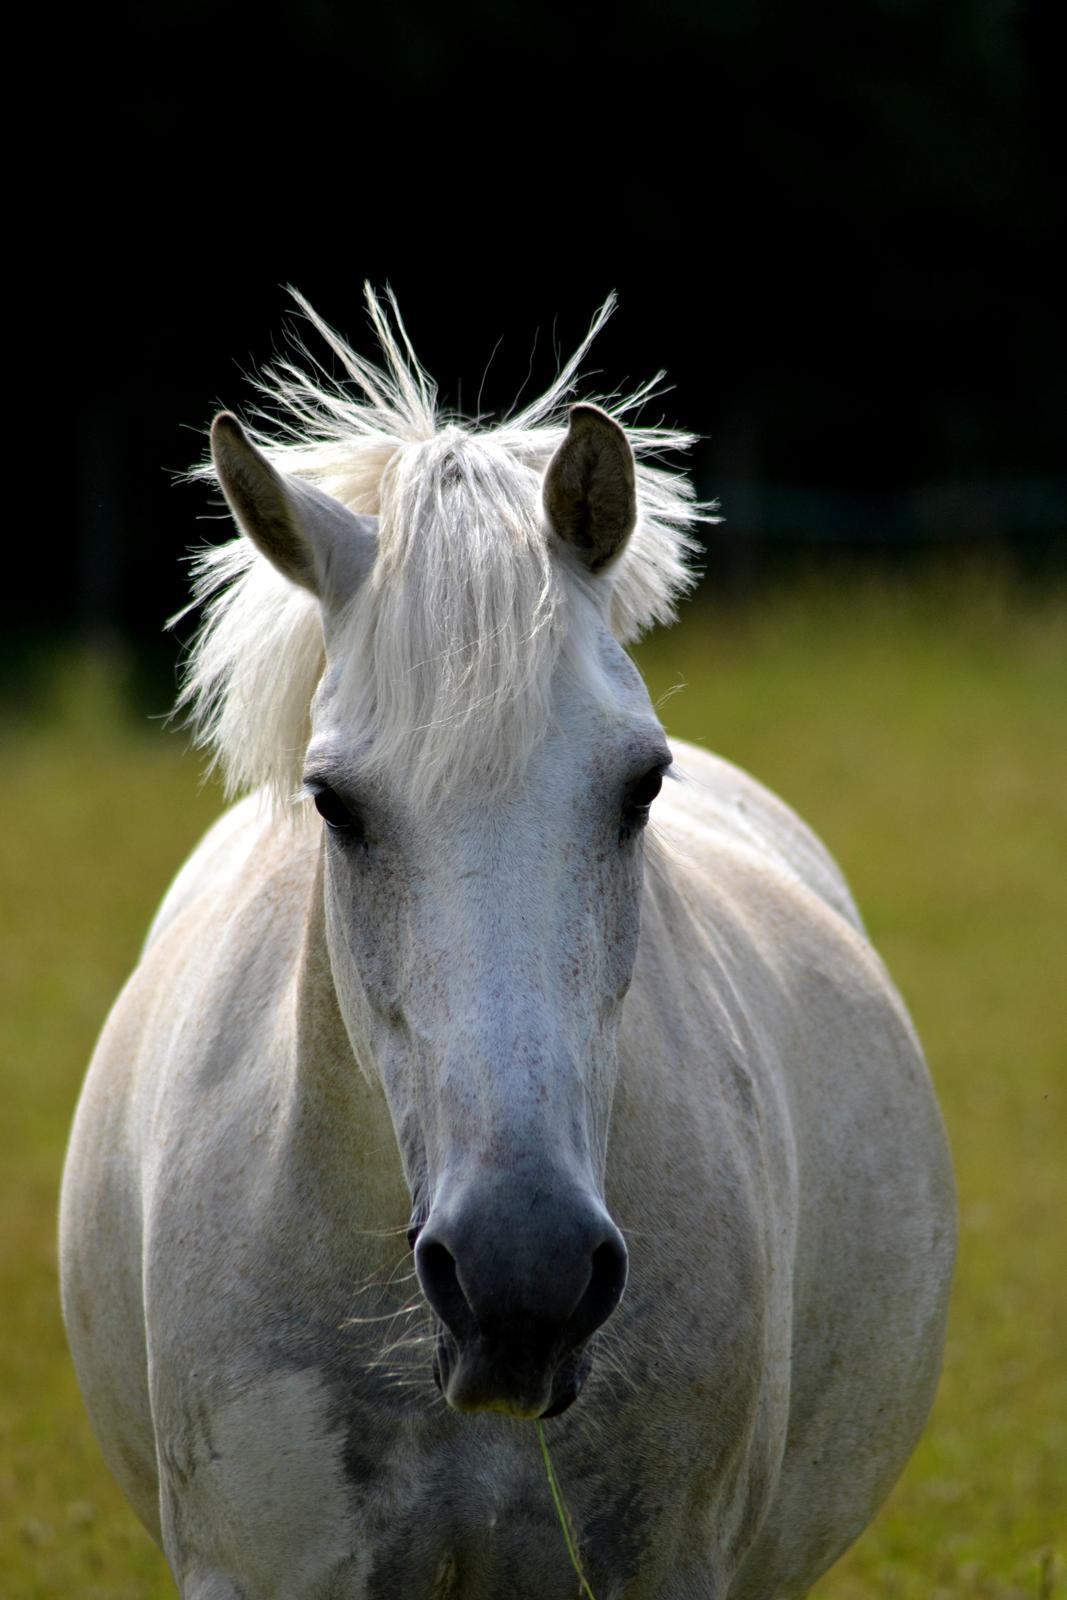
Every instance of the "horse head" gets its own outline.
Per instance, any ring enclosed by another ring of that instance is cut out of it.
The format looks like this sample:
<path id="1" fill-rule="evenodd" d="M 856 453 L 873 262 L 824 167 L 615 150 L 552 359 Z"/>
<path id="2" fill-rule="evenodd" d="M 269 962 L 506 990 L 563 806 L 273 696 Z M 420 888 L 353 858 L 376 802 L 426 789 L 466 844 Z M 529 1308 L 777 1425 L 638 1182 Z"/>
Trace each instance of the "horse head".
<path id="1" fill-rule="evenodd" d="M 316 597 L 326 652 L 304 761 L 303 793 L 320 814 L 325 938 L 340 1009 L 358 1066 L 385 1094 L 413 1206 L 410 1234 L 419 1282 L 438 1323 L 435 1375 L 451 1407 L 532 1418 L 558 1414 L 577 1397 L 590 1364 L 589 1339 L 616 1308 L 626 1283 L 627 1249 L 603 1197 L 618 1023 L 637 952 L 644 827 L 671 755 L 641 680 L 610 626 L 615 578 L 638 518 L 634 459 L 624 428 L 596 406 L 574 405 L 548 459 L 524 458 L 514 444 L 448 429 L 397 451 L 383 471 L 377 516 L 358 515 L 318 488 L 275 469 L 229 414 L 216 418 L 212 438 L 216 474 L 241 529 L 284 576 Z"/>

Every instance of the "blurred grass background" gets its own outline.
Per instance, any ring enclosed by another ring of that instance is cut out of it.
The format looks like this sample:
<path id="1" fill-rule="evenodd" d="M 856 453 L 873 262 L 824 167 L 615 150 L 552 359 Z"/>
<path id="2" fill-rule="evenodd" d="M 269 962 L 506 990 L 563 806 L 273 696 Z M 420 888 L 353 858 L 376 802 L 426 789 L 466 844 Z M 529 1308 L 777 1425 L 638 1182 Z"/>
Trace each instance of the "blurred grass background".
<path id="1" fill-rule="evenodd" d="M 961 1250 L 943 1384 L 933 1420 L 910 1468 L 878 1521 L 817 1589 L 818 1600 L 1041 1600 L 1064 1591 L 1062 1532 L 1067 1496 L 1067 1275 L 1063 1271 L 1064 1153 L 1067 1148 L 1067 597 L 1018 591 L 1006 578 L 955 573 L 800 584 L 733 614 L 694 603 L 677 630 L 654 637 L 639 653 L 648 683 L 661 707 L 669 732 L 701 741 L 753 772 L 795 806 L 826 840 L 848 874 L 871 932 L 911 1007 L 937 1081 L 954 1149 L 961 1205 Z M 91 1046 L 169 878 L 221 805 L 178 736 L 133 710 L 121 672 L 106 656 L 81 654 L 56 663 L 45 688 L 23 694 L 1 725 L 0 852 L 4 1116 L 0 1160 L 0 1594 L 7 1600 L 162 1600 L 175 1594 L 162 1560 L 113 1486 L 86 1425 L 58 1316 L 55 1238 L 56 1195 L 67 1128 Z"/>

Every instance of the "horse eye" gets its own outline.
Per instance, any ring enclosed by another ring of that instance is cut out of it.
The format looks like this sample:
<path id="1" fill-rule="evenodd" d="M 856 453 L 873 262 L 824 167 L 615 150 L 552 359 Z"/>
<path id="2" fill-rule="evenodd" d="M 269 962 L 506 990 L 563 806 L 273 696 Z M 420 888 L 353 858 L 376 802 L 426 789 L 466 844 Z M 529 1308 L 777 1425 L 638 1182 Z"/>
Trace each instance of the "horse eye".
<path id="1" fill-rule="evenodd" d="M 662 785 L 664 767 L 658 766 L 651 769 L 633 783 L 627 791 L 624 802 L 620 832 L 620 842 L 624 842 L 647 823 L 651 804 L 659 793 Z"/>
<path id="2" fill-rule="evenodd" d="M 628 807 L 634 810 L 647 810 L 660 792 L 662 786 L 663 774 L 661 768 L 655 768 L 644 774 L 631 788 L 627 797 Z"/>
<path id="3" fill-rule="evenodd" d="M 318 813 L 332 830 L 360 836 L 362 832 L 361 823 L 336 792 L 327 786 L 314 789 L 312 798 Z"/>

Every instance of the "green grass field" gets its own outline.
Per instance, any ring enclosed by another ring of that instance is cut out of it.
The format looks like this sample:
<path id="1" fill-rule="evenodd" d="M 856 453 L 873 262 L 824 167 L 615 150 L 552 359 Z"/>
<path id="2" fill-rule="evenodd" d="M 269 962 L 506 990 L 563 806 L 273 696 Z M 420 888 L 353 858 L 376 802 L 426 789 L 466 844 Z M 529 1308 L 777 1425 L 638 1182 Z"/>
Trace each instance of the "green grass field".
<path id="1" fill-rule="evenodd" d="M 913 1011 L 942 1099 L 956 1160 L 961 1210 L 961 1252 L 942 1390 L 928 1433 L 881 1518 L 817 1589 L 818 1600 L 1042 1600 L 1064 1591 L 1063 1537 L 1067 1516 L 1067 1280 L 1064 1232 L 1067 1104 L 1067 600 L 1018 597 L 1000 582 L 945 578 L 895 585 L 805 586 L 732 618 L 691 605 L 683 625 L 640 651 L 654 699 L 685 683 L 661 708 L 669 732 L 700 740 L 756 773 L 812 822 L 845 866 L 873 936 Z M 92 1043 L 168 879 L 220 805 L 176 735 L 124 712 L 106 671 L 82 659 L 61 670 L 46 700 L 4 724 L 0 806 L 0 1012 L 3 1018 L 3 1111 L 0 1159 L 0 1598 L 7 1600 L 162 1600 L 175 1594 L 163 1562 L 110 1481 L 83 1416 L 58 1317 L 54 1220 L 65 1133 Z"/>

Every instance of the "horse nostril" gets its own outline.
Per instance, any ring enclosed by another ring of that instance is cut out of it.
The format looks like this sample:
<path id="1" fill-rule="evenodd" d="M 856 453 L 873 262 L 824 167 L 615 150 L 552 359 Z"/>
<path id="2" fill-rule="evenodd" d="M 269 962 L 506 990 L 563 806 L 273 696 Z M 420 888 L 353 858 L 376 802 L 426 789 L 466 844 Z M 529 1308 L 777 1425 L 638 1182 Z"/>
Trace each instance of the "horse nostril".
<path id="1" fill-rule="evenodd" d="M 462 1339 L 472 1334 L 476 1328 L 475 1317 L 459 1283 L 455 1260 L 444 1244 L 421 1235 L 415 1246 L 416 1270 L 424 1293 L 433 1311 L 455 1337 Z"/>
<path id="2" fill-rule="evenodd" d="M 574 1344 L 583 1341 L 605 1322 L 619 1303 L 626 1283 L 628 1258 L 625 1246 L 619 1234 L 602 1242 L 592 1253 L 590 1279 L 570 1320 L 569 1333 Z"/>

